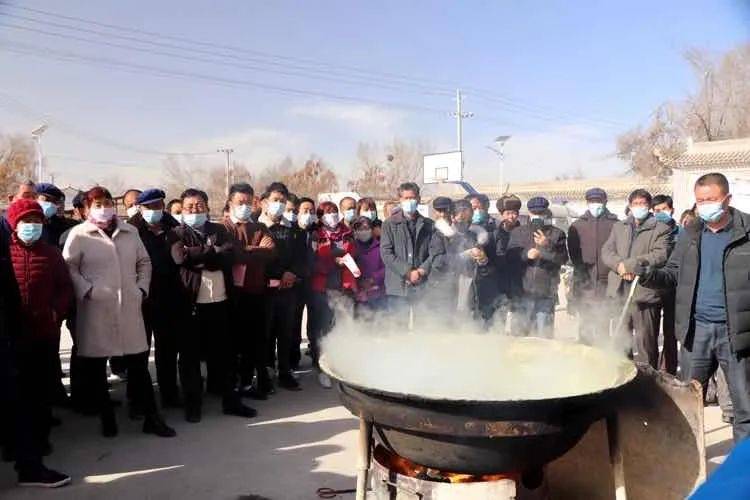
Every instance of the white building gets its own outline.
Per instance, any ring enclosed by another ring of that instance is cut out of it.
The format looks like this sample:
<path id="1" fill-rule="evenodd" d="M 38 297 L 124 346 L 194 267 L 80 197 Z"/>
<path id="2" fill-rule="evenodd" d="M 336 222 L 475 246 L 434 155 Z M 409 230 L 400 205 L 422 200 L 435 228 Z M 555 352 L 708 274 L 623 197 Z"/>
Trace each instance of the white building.
<path id="1" fill-rule="evenodd" d="M 733 195 L 732 202 L 733 206 L 745 212 L 750 212 L 750 138 L 705 142 L 689 142 L 687 150 L 676 158 L 666 161 L 673 169 L 672 181 L 676 215 L 678 218 L 683 210 L 690 209 L 694 203 L 694 183 L 702 175 L 712 172 L 720 172 L 728 177 L 730 184 L 730 190 Z"/>

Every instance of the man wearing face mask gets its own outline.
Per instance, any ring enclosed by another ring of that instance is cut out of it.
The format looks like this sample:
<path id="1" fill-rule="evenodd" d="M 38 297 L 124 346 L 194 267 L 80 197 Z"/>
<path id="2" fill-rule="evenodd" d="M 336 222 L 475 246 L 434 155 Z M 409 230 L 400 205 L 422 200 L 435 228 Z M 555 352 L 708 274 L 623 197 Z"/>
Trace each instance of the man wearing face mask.
<path id="1" fill-rule="evenodd" d="M 125 219 L 126 221 L 138 213 L 137 200 L 142 191 L 137 189 L 129 189 L 124 193 L 123 198 L 123 206 L 124 206 L 126 215 Z"/>
<path id="2" fill-rule="evenodd" d="M 314 321 L 311 303 L 311 292 L 310 277 L 306 276 L 299 281 L 297 301 L 292 329 L 292 343 L 291 366 L 293 370 L 298 370 L 302 357 L 301 349 L 303 313 L 307 308 L 307 320 L 306 331 L 310 333 L 312 322 Z M 311 198 L 303 197 L 298 200 L 297 208 L 298 212 L 297 225 L 303 233 L 306 252 L 306 264 L 309 270 L 313 269 L 315 258 L 315 254 L 312 243 L 317 226 L 317 221 L 315 203 Z"/>
<path id="3" fill-rule="evenodd" d="M 143 304 L 144 323 L 149 342 L 153 334 L 157 380 L 163 408 L 183 407 L 183 402 L 177 385 L 178 357 L 179 361 L 180 384 L 186 401 L 197 401 L 202 387 L 200 372 L 196 370 L 200 363 L 197 335 L 189 335 L 195 331 L 187 328 L 190 317 L 190 306 L 175 290 L 180 287 L 179 268 L 171 257 L 171 231 L 180 225 L 164 211 L 165 192 L 158 189 L 147 189 L 140 194 L 136 201 L 139 211 L 128 220 L 136 228 L 151 260 L 152 274 L 149 293 Z"/>
<path id="4" fill-rule="evenodd" d="M 615 222 L 609 237 L 602 248 L 602 260 L 609 269 L 607 296 L 612 299 L 624 300 L 627 295 L 639 264 L 646 262 L 649 266 L 662 267 L 666 261 L 672 244 L 671 227 L 659 221 L 651 214 L 652 195 L 644 189 L 637 189 L 630 194 L 628 198 L 630 213 L 626 220 Z M 635 291 L 633 308 L 629 318 L 629 327 L 634 331 L 635 361 L 649 364 L 657 370 L 659 366 L 658 336 L 661 313 L 661 299 L 658 292 L 645 288 L 639 284 Z M 626 340 L 630 343 L 630 334 Z"/>
<path id="5" fill-rule="evenodd" d="M 266 320 L 267 330 L 266 338 L 270 341 L 270 353 L 276 352 L 276 359 L 278 363 L 278 381 L 280 386 L 288 390 L 297 391 L 301 388 L 292 374 L 290 365 L 293 320 L 298 292 L 299 280 L 308 275 L 306 243 L 304 234 L 298 227 L 282 223 L 284 213 L 289 193 L 285 185 L 279 182 L 275 182 L 268 186 L 261 198 L 263 212 L 259 221 L 266 226 L 274 241 L 276 254 L 265 269 L 268 282 L 268 315 Z M 273 356 L 268 361 L 273 369 Z"/>
<path id="6" fill-rule="evenodd" d="M 569 312 L 576 311 L 579 317 L 579 339 L 584 343 L 593 344 L 597 338 L 604 338 L 609 333 L 609 320 L 612 314 L 608 313 L 609 303 L 606 295 L 609 269 L 602 259 L 602 248 L 619 218 L 607 209 L 607 193 L 601 188 L 590 188 L 585 195 L 588 210 L 571 225 L 568 234 L 568 246 L 571 262 L 574 268 L 573 274 L 572 297 L 568 304 Z"/>
<path id="7" fill-rule="evenodd" d="M 495 313 L 496 331 L 505 332 L 512 301 L 512 291 L 521 289 L 521 280 L 520 267 L 509 265 L 507 251 L 512 230 L 520 225 L 518 219 L 522 204 L 520 198 L 512 194 L 507 194 L 496 200 L 496 207 L 500 216 L 499 222 L 496 226 L 493 237 L 495 243 L 494 258 L 495 263 L 498 293 L 497 302 L 497 309 Z"/>
<path id="8" fill-rule="evenodd" d="M 235 251 L 235 243 L 224 225 L 208 221 L 208 195 L 203 191 L 191 188 L 182 193 L 183 223 L 172 230 L 171 256 L 180 268 L 180 286 L 178 290 L 182 298 L 190 307 L 190 321 L 188 327 L 194 329 L 189 335 L 197 336 L 203 345 L 207 346 L 207 391 L 221 396 L 223 414 L 251 418 L 258 414 L 255 410 L 242 404 L 237 386 L 238 368 L 238 355 L 236 337 L 241 334 L 231 322 L 230 299 L 233 281 L 232 265 Z M 201 420 L 201 400 L 185 401 L 186 421 L 197 422 Z"/>
<path id="9" fill-rule="evenodd" d="M 750 349 L 750 280 L 747 273 L 750 268 L 750 215 L 730 207 L 731 197 L 728 179 L 721 172 L 702 175 L 695 183 L 694 190 L 699 220 L 685 228 L 665 266 L 661 268 L 641 266 L 635 270 L 642 278 L 644 286 L 657 289 L 675 288 L 676 294 L 676 334 L 682 346 L 680 365 L 683 378 L 696 380 L 705 386 L 719 366 L 725 374 L 734 410 L 733 430 L 735 443 L 750 437 L 750 369 L 748 357 Z"/>
<path id="10" fill-rule="evenodd" d="M 230 236 L 234 246 L 233 260 L 231 264 L 231 274 L 233 287 L 230 330 L 232 335 L 225 340 L 238 345 L 241 359 L 239 370 L 243 394 L 256 399 L 267 399 L 268 395 L 273 392 L 273 385 L 266 368 L 267 341 L 266 337 L 267 297 L 266 292 L 267 282 L 265 274 L 267 264 L 274 255 L 275 244 L 266 227 L 254 220 L 252 215 L 255 196 L 253 188 L 247 182 L 231 185 L 228 203 L 229 215 L 224 220 L 224 225 Z M 252 388 L 253 376 L 257 372 L 256 386 Z"/>
<path id="11" fill-rule="evenodd" d="M 43 211 L 44 221 L 41 239 L 47 243 L 62 249 L 59 243 L 62 235 L 76 225 L 76 222 L 61 215 L 61 209 L 65 201 L 65 194 L 54 185 L 49 183 L 38 183 L 35 188 L 37 200 Z M 55 404 L 62 406 L 68 406 L 70 401 L 62 380 L 63 374 L 62 365 L 59 354 L 55 354 L 55 360 L 58 367 L 57 373 L 51 380 Z M 58 331 L 58 341 L 61 335 Z"/>
<path id="12" fill-rule="evenodd" d="M 521 290 L 513 291 L 514 300 L 513 309 L 513 322 L 511 329 L 513 335 L 532 335 L 551 338 L 553 334 L 555 308 L 557 303 L 561 266 L 567 262 L 568 256 L 565 233 L 558 228 L 552 225 L 549 201 L 543 197 L 535 197 L 528 200 L 527 207 L 530 214 L 529 223 L 513 229 L 508 247 L 508 263 L 512 266 L 518 266 L 522 275 Z"/>
<path id="13" fill-rule="evenodd" d="M 345 197 L 341 199 L 339 204 L 339 208 L 342 218 L 342 220 L 347 227 L 351 229 L 351 225 L 356 217 L 356 210 L 357 202 L 354 198 L 350 197 Z"/>
<path id="14" fill-rule="evenodd" d="M 662 324 L 663 346 L 659 364 L 660 369 L 665 371 L 673 375 L 676 375 L 678 363 L 678 356 L 677 341 L 675 335 L 675 301 L 674 290 L 664 290 L 660 291 L 662 310 Z M 667 195 L 656 195 L 653 199 L 653 209 L 654 217 L 660 222 L 667 224 L 671 229 L 672 245 L 670 248 L 670 253 L 677 239 L 680 230 L 679 226 L 673 217 L 674 213 L 673 200 L 671 196 Z"/>
<path id="15" fill-rule="evenodd" d="M 40 183 L 36 185 L 37 201 L 42 208 L 45 218 L 42 238 L 47 242 L 58 247 L 60 241 L 61 235 L 77 224 L 76 222 L 61 215 L 61 209 L 64 205 L 65 201 L 65 195 L 61 190 L 52 184 L 48 183 Z"/>
<path id="16" fill-rule="evenodd" d="M 61 323 L 73 299 L 73 286 L 66 266 L 59 249 L 43 240 L 42 235 L 44 216 L 41 206 L 33 200 L 21 199 L 12 203 L 8 210 L 8 219 L 14 231 L 10 246 L 10 258 L 21 298 L 18 313 L 23 329 L 13 332 L 13 350 L 16 371 L 16 399 L 10 406 L 16 419 L 14 448 L 19 484 L 29 486 L 59 487 L 71 482 L 69 476 L 47 469 L 42 462 L 42 457 L 49 445 L 50 422 L 52 418 L 51 405 L 55 396 L 49 381 L 59 376 L 56 359 L 59 349 L 59 331 Z"/>
<path id="17" fill-rule="evenodd" d="M 381 257 L 386 267 L 386 291 L 390 306 L 396 315 L 408 317 L 408 311 L 420 297 L 430 273 L 433 259 L 430 253 L 430 245 L 434 228 L 433 221 L 422 216 L 417 210 L 420 199 L 420 188 L 414 183 L 402 183 L 398 189 L 401 210 L 396 212 L 383 223 L 381 235 Z"/>
<path id="18" fill-rule="evenodd" d="M 495 243 L 496 224 L 495 219 L 489 216 L 489 199 L 486 195 L 479 193 L 467 195 L 466 200 L 470 202 L 472 210 L 471 225 L 475 228 L 481 228 L 487 234 L 482 239 L 480 245 L 486 253 L 487 262 L 483 270 L 488 272 L 492 279 L 479 279 L 476 284 L 479 309 L 486 328 L 491 326 L 496 310 L 499 305 L 499 290 L 495 272 L 497 263 L 495 259 L 496 241 Z"/>

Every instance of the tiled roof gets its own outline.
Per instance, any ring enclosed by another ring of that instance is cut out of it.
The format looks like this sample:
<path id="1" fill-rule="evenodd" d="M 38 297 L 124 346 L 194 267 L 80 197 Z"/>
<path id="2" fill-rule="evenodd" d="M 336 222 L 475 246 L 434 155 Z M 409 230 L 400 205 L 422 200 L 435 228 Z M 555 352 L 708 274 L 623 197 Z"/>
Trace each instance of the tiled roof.
<path id="1" fill-rule="evenodd" d="M 690 143 L 686 151 L 675 158 L 665 159 L 665 163 L 675 168 L 686 168 L 716 166 L 727 167 L 733 167 L 750 166 L 750 138 Z"/>

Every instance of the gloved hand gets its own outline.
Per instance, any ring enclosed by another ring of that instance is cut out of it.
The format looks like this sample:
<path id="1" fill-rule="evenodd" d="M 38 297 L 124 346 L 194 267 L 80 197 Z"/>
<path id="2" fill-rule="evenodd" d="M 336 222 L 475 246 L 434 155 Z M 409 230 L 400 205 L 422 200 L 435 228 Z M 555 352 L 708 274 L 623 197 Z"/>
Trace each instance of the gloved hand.
<path id="1" fill-rule="evenodd" d="M 634 267 L 633 274 L 642 278 L 648 276 L 653 270 L 653 268 L 647 260 L 643 259 L 639 259 Z"/>

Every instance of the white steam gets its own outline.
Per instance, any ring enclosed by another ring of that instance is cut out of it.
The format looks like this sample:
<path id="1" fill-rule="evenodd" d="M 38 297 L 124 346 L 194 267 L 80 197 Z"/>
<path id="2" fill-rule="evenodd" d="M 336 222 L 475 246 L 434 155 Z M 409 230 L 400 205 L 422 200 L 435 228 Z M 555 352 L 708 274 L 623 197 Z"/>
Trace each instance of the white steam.
<path id="1" fill-rule="evenodd" d="M 382 313 L 369 321 L 356 320 L 343 314 L 343 308 L 337 308 L 337 328 L 323 339 L 321 366 L 334 377 L 362 386 L 386 391 L 437 399 L 499 401 L 514 400 L 534 400 L 572 396 L 600 391 L 623 383 L 635 375 L 635 365 L 620 354 L 565 341 L 534 338 L 520 338 L 497 334 L 482 334 L 471 321 L 460 321 L 453 315 L 446 317 L 434 311 L 424 311 L 417 315 L 415 331 L 409 331 L 403 318 L 384 317 L 390 313 Z"/>

